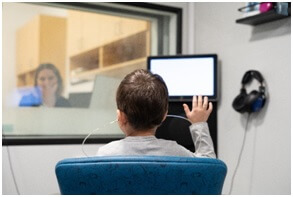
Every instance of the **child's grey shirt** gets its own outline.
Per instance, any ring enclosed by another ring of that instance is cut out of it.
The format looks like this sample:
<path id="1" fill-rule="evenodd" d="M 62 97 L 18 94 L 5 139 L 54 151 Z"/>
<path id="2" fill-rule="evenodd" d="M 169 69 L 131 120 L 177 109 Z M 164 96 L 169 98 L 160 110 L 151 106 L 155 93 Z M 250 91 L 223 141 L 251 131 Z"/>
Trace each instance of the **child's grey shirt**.
<path id="1" fill-rule="evenodd" d="M 192 152 L 177 143 L 177 142 L 169 140 L 159 139 L 154 136 L 129 136 L 123 139 L 116 141 L 111 142 L 99 148 L 97 155 L 100 156 L 107 156 L 130 155 L 149 155 L 172 156 L 176 156 L 199 157 L 205 157 L 216 158 L 215 154 L 212 140 L 209 131 L 208 125 L 205 121 L 200 123 L 195 123 L 190 126 L 190 130 L 192 138 L 194 143 L 195 149 L 195 153 Z"/>

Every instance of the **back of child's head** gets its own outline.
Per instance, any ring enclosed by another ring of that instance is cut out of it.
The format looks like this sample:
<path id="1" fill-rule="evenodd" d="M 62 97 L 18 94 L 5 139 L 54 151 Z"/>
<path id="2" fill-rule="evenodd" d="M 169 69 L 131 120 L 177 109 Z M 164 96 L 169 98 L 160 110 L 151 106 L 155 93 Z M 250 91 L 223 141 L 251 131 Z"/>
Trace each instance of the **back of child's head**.
<path id="1" fill-rule="evenodd" d="M 126 114 L 128 121 L 134 130 L 146 130 L 151 129 L 161 124 L 166 113 L 168 109 L 168 90 L 166 85 L 162 78 L 158 75 L 153 74 L 143 69 L 139 69 L 132 72 L 125 77 L 120 84 L 117 90 L 116 97 L 117 108 L 122 112 Z"/>

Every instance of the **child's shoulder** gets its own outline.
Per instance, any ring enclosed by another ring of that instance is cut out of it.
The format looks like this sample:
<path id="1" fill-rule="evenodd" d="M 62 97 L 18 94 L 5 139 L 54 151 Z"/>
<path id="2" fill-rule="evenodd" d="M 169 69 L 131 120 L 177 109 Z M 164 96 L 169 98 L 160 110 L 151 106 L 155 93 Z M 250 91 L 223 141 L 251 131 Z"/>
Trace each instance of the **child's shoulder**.
<path id="1" fill-rule="evenodd" d="M 171 145 L 177 145 L 178 143 L 176 141 L 163 139 L 158 139 L 159 142 L 163 144 L 165 144 L 168 145 L 166 144 Z"/>
<path id="2" fill-rule="evenodd" d="M 114 152 L 118 150 L 119 150 L 119 146 L 121 145 L 121 140 L 116 140 L 114 141 L 113 141 L 100 147 L 99 147 L 97 155 L 112 155 L 113 153 Z"/>
<path id="3" fill-rule="evenodd" d="M 116 146 L 120 144 L 123 139 L 119 140 L 115 140 L 106 144 L 101 147 L 101 148 L 104 147 L 102 148 L 107 147 L 105 148 L 112 146 Z"/>

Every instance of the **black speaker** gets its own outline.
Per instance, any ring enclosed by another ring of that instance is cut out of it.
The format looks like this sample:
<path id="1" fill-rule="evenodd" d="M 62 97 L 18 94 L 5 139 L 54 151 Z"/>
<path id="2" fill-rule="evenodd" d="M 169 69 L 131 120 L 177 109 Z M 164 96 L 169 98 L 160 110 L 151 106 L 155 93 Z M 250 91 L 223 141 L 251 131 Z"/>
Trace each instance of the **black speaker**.
<path id="1" fill-rule="evenodd" d="M 232 104 L 233 108 L 238 112 L 243 113 L 247 112 L 249 113 L 253 112 L 257 112 L 261 110 L 264 107 L 266 99 L 264 81 L 264 79 L 259 71 L 255 70 L 248 70 L 244 75 L 242 79 L 242 88 L 240 89 L 240 93 L 234 100 Z M 253 79 L 255 79 L 260 83 L 259 90 L 254 90 L 247 94 L 247 92 L 245 88 L 245 85 L 249 84 Z"/>

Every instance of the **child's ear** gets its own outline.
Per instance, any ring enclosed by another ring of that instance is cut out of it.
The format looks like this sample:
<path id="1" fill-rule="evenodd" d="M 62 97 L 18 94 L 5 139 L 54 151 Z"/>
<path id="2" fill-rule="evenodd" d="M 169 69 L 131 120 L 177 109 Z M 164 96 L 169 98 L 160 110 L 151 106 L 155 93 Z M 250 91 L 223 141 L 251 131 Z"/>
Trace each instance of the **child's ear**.
<path id="1" fill-rule="evenodd" d="M 166 118 L 168 113 L 168 111 L 167 111 L 164 116 L 162 121 L 163 123 Z"/>
<path id="2" fill-rule="evenodd" d="M 126 114 L 118 109 L 117 112 L 117 118 L 120 123 L 125 124 L 126 124 L 127 120 Z"/>
<path id="3" fill-rule="evenodd" d="M 116 112 L 117 112 L 117 120 L 120 121 L 120 110 L 118 108 Z"/>

